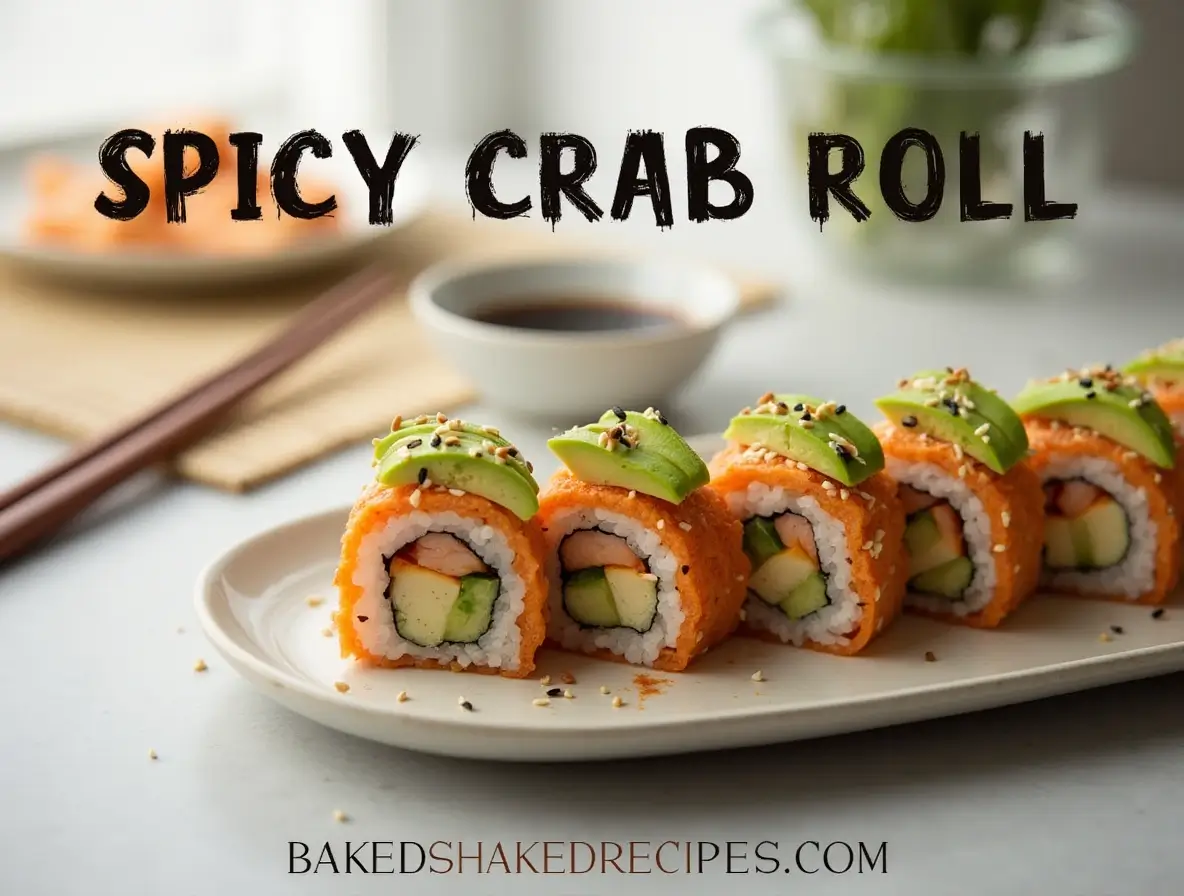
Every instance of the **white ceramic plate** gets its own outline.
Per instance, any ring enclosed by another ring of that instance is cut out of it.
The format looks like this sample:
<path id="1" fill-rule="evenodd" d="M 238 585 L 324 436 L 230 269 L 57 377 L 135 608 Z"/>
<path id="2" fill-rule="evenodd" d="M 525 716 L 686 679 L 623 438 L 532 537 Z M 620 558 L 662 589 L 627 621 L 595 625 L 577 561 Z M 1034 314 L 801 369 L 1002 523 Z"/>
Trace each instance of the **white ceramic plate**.
<path id="1" fill-rule="evenodd" d="M 331 159 L 310 161 L 308 169 L 333 182 L 341 203 L 341 230 L 335 235 L 321 235 L 267 254 L 236 256 L 200 256 L 180 253 L 131 251 L 104 253 L 89 253 L 26 244 L 21 238 L 30 200 L 23 175 L 28 152 L 0 152 L 0 258 L 35 275 L 100 286 L 129 288 L 183 286 L 187 289 L 289 276 L 341 263 L 416 219 L 426 206 L 430 193 L 429 169 L 412 151 L 398 177 L 393 207 L 393 224 L 387 228 L 368 224 L 368 192 L 345 150 L 337 145 Z M 102 138 L 91 141 L 75 138 L 38 149 L 97 166 L 91 158 Z"/>
<path id="2" fill-rule="evenodd" d="M 1160 621 L 1146 608 L 1046 597 L 1033 598 L 997 632 L 978 631 L 905 616 L 858 658 L 842 658 L 740 638 L 731 639 L 682 674 L 660 673 L 550 650 L 541 651 L 536 678 L 524 681 L 422 670 L 367 670 L 339 658 L 336 638 L 324 637 L 335 596 L 331 584 L 347 507 L 294 521 L 243 542 L 209 565 L 197 585 L 196 606 L 203 629 L 221 655 L 262 693 L 300 714 L 335 729 L 394 746 L 455 757 L 512 761 L 570 761 L 649 756 L 783 742 L 968 712 L 1184 669 L 1184 607 L 1178 593 Z M 546 691 L 538 679 L 545 674 L 575 697 L 553 699 L 547 708 L 531 704 Z M 643 696 L 639 674 L 662 680 L 659 694 Z M 614 709 L 601 686 L 622 697 L 625 705 Z M 695 441 L 700 450 L 714 446 L 714 436 Z M 308 596 L 326 597 L 326 603 L 310 608 Z M 471 713 L 457 705 L 462 696 L 475 708 Z M 561 683 L 564 671 L 574 675 L 576 684 Z M 334 682 L 347 682 L 350 690 L 339 694 Z M 751 676 L 759 669 L 766 680 L 756 684 Z M 1115 625 L 1124 632 L 1102 641 Z M 401 690 L 410 695 L 406 703 L 395 700 Z"/>

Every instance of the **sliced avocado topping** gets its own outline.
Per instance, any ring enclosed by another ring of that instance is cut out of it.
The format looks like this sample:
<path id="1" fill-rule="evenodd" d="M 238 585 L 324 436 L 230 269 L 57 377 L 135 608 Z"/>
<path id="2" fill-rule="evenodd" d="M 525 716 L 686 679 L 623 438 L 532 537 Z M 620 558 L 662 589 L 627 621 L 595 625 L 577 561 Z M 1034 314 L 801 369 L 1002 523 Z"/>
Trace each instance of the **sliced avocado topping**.
<path id="1" fill-rule="evenodd" d="M 538 510 L 538 484 L 533 478 L 531 465 L 522 458 L 520 452 L 495 429 L 455 420 L 440 421 L 434 418 L 418 418 L 430 422 L 415 422 L 397 427 L 386 437 L 375 442 L 376 481 L 388 486 L 399 486 L 425 482 L 473 493 L 504 507 L 522 519 L 530 519 Z"/>
<path id="2" fill-rule="evenodd" d="M 1144 390 L 1133 376 L 1123 376 L 1108 366 L 1068 372 L 1050 380 L 1029 383 L 1012 404 L 1021 417 L 1054 420 L 1092 430 L 1140 454 L 1161 468 L 1170 469 L 1174 466 L 1175 445 L 1172 424 L 1152 395 Z"/>
<path id="3" fill-rule="evenodd" d="M 895 425 L 925 434 L 934 439 L 959 445 L 966 454 L 1001 475 L 1023 459 L 1029 447 L 1027 436 L 1019 416 L 1001 397 L 973 380 L 965 369 L 948 368 L 944 370 L 924 370 L 898 384 L 898 391 L 877 400 L 876 405 Z"/>
<path id="4" fill-rule="evenodd" d="M 1147 383 L 1158 381 L 1169 383 L 1184 383 L 1184 338 L 1179 338 L 1144 353 L 1123 368 L 1125 373 L 1135 376 L 1140 382 Z"/>
<path id="5" fill-rule="evenodd" d="M 445 622 L 444 641 L 463 643 L 477 642 L 488 629 L 491 621 L 494 604 L 500 588 L 500 580 L 495 575 L 473 574 L 460 578 L 459 593 Z"/>
<path id="6" fill-rule="evenodd" d="M 807 466 L 845 485 L 853 486 L 883 469 L 884 459 L 879 441 L 869 428 L 842 405 L 807 395 L 767 393 L 752 410 L 746 409 L 731 420 L 723 438 L 754 450 L 769 450 Z"/>
<path id="7" fill-rule="evenodd" d="M 643 493 L 676 504 L 709 481 L 710 475 L 705 463 L 673 428 L 655 416 L 614 409 L 596 423 L 571 429 L 549 440 L 548 447 L 578 479 L 594 484 L 614 486 Z"/>

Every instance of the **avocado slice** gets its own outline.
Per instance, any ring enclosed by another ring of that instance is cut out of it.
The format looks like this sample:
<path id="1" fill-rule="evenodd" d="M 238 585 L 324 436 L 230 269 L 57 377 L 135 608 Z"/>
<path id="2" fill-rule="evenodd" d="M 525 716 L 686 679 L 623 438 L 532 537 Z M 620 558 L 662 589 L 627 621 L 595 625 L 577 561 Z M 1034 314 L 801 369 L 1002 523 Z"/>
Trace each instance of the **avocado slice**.
<path id="1" fill-rule="evenodd" d="M 707 482 L 709 477 L 705 465 L 700 475 L 690 476 L 666 455 L 647 446 L 643 433 L 636 446 L 627 447 L 620 445 L 611 448 L 601 443 L 602 435 L 607 436 L 614 427 L 599 423 L 571 429 L 549 440 L 548 447 L 579 480 L 594 484 L 607 485 L 640 492 L 678 505 L 693 491 Z"/>
<path id="2" fill-rule="evenodd" d="M 645 450 L 660 455 L 683 472 L 688 482 L 688 492 L 707 484 L 710 478 L 710 473 L 703 459 L 665 419 L 660 412 L 652 410 L 642 413 L 615 408 L 605 412 L 597 423 L 610 428 L 621 423 L 636 429 L 637 443 L 635 450 Z"/>
<path id="3" fill-rule="evenodd" d="M 758 569 L 769 559 L 782 551 L 785 547 L 778 536 L 774 520 L 762 517 L 753 517 L 744 524 L 743 531 L 743 549 L 750 559 L 753 569 Z"/>
<path id="4" fill-rule="evenodd" d="M 732 419 L 724 434 L 725 439 L 744 445 L 759 444 L 763 447 L 809 467 L 845 485 L 854 486 L 883 469 L 884 459 L 880 444 L 874 433 L 860 420 L 845 408 L 812 396 L 789 393 L 773 395 L 750 413 L 742 413 Z"/>
<path id="5" fill-rule="evenodd" d="M 909 563 L 910 576 L 915 576 L 944 565 L 965 553 L 961 516 L 946 501 L 911 516 L 907 521 L 904 537 Z"/>
<path id="6" fill-rule="evenodd" d="M 810 615 L 830 604 L 826 589 L 826 580 L 820 573 L 814 572 L 807 576 L 779 605 L 781 609 L 789 619 L 796 621 Z"/>
<path id="7" fill-rule="evenodd" d="M 1142 389 L 1133 378 L 1125 378 L 1110 370 L 1099 368 L 1080 371 L 1047 381 L 1029 383 L 1012 404 L 1020 416 L 1053 420 L 1090 429 L 1140 454 L 1161 468 L 1170 469 L 1174 467 L 1175 445 L 1171 422 L 1153 397 Z"/>
<path id="8" fill-rule="evenodd" d="M 1088 566 L 1088 560 L 1083 564 L 1079 556 L 1079 545 L 1075 543 L 1073 521 L 1064 517 L 1051 516 L 1046 519 L 1044 553 L 1044 565 L 1051 569 L 1075 569 L 1082 565 Z"/>
<path id="9" fill-rule="evenodd" d="M 1154 380 L 1169 383 L 1184 383 L 1184 338 L 1179 338 L 1143 353 L 1136 359 L 1124 366 L 1123 371 L 1135 377 L 1144 384 Z"/>
<path id="10" fill-rule="evenodd" d="M 530 519 L 538 510 L 538 486 L 522 457 L 506 456 L 499 460 L 489 455 L 487 442 L 498 448 L 514 448 L 508 442 L 468 423 L 435 441 L 434 436 L 438 423 L 402 428 L 376 444 L 377 481 L 388 486 L 413 485 L 423 474 L 434 483 L 476 494 L 504 507 L 523 520 Z M 456 438 L 458 444 L 446 445 L 444 439 Z"/>
<path id="11" fill-rule="evenodd" d="M 500 589 L 500 580 L 497 576 L 481 574 L 464 575 L 459 581 L 459 592 L 446 620 L 443 641 L 460 643 L 477 642 L 490 626 L 494 604 Z"/>
<path id="12" fill-rule="evenodd" d="M 568 616 L 581 625 L 589 627 L 617 627 L 621 625 L 621 619 L 615 604 L 612 590 L 606 578 L 604 568 L 587 568 L 574 573 L 568 578 L 563 587 L 563 603 Z"/>
<path id="13" fill-rule="evenodd" d="M 625 567 L 608 566 L 603 568 L 604 577 L 611 591 L 613 601 L 619 620 L 619 625 L 643 633 L 651 628 L 656 614 L 657 600 L 657 584 L 654 578 Z"/>
<path id="14" fill-rule="evenodd" d="M 953 600 L 960 598 L 969 586 L 973 578 L 974 570 L 972 561 L 967 557 L 961 556 L 918 575 L 910 580 L 909 585 L 913 591 L 944 597 Z"/>
<path id="15" fill-rule="evenodd" d="M 797 546 L 784 550 L 770 558 L 750 576 L 749 588 L 767 603 L 775 605 L 782 603 L 790 594 L 812 574 L 818 572 L 818 567 L 802 549 Z"/>
<path id="16" fill-rule="evenodd" d="M 444 641 L 450 613 L 459 595 L 461 586 L 459 580 L 395 558 L 389 568 L 391 582 L 390 593 L 396 629 L 401 637 L 420 646 L 435 647 Z"/>
<path id="17" fill-rule="evenodd" d="M 1097 568 L 1105 568 L 1121 563 L 1130 548 L 1129 520 L 1124 510 L 1116 501 L 1110 499 L 1097 502 L 1073 522 L 1074 531 L 1089 546 L 1090 556 L 1087 565 Z"/>
<path id="18" fill-rule="evenodd" d="M 924 370 L 917 373 L 896 392 L 876 400 L 875 405 L 896 425 L 926 434 L 934 439 L 959 445 L 967 454 L 1001 476 L 1022 459 L 1030 446 L 1020 416 L 999 396 L 971 379 L 965 371 Z"/>

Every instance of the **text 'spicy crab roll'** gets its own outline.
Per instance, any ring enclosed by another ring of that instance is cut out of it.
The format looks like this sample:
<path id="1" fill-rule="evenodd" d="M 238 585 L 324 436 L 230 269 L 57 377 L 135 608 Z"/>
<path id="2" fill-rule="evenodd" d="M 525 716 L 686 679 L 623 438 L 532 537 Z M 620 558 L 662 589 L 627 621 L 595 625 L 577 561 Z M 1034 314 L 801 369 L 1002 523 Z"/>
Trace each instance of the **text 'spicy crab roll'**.
<path id="1" fill-rule="evenodd" d="M 1133 376 L 1118 373 L 1109 366 L 1070 371 L 1048 380 L 1030 383 L 1012 404 L 1024 421 L 1034 454 L 1030 460 L 1044 487 L 1046 511 L 1042 583 L 1052 591 L 1088 597 L 1149 604 L 1161 604 L 1179 579 L 1180 512 L 1184 512 L 1174 438 L 1170 422 L 1153 397 Z"/>
<path id="2" fill-rule="evenodd" d="M 1156 348 L 1145 352 L 1125 367 L 1124 372 L 1133 377 L 1152 394 L 1173 425 L 1178 442 L 1184 442 L 1184 338 L 1178 338 Z"/>
<path id="3" fill-rule="evenodd" d="M 723 497 L 744 530 L 744 547 L 753 567 L 743 614 L 745 630 L 764 638 L 842 655 L 856 654 L 899 615 L 903 601 L 906 566 L 901 549 L 905 521 L 894 483 L 885 472 L 882 449 L 872 431 L 844 406 L 803 395 L 768 393 L 733 419 L 724 435 L 730 444 L 711 461 L 711 488 Z"/>
<path id="4" fill-rule="evenodd" d="M 341 598 L 336 617 L 342 655 L 379 666 L 439 668 L 526 677 L 533 671 L 535 654 L 546 635 L 545 547 L 537 520 L 538 490 L 529 462 L 496 430 L 440 415 L 395 421 L 389 435 L 375 442 L 376 479 L 366 486 L 352 509 L 342 541 L 341 561 L 334 580 Z"/>
<path id="5" fill-rule="evenodd" d="M 551 479 L 540 500 L 540 514 L 549 550 L 551 589 L 550 638 L 564 649 L 668 671 L 682 671 L 693 659 L 728 637 L 737 627 L 749 567 L 741 545 L 741 530 L 721 500 L 705 486 L 709 474 L 702 459 L 655 409 L 640 413 L 613 408 L 594 424 L 574 428 L 550 440 L 548 445 L 565 466 Z"/>
<path id="6" fill-rule="evenodd" d="M 889 420 L 875 426 L 886 457 L 886 469 L 896 482 L 906 518 L 904 545 L 909 572 L 905 608 L 920 614 L 985 628 L 996 627 L 1037 588 L 1040 572 L 1045 500 L 1039 478 L 1027 462 L 1029 443 L 1021 419 L 1004 399 L 973 380 L 965 368 L 921 371 L 898 384 L 898 391 L 875 402 Z"/>

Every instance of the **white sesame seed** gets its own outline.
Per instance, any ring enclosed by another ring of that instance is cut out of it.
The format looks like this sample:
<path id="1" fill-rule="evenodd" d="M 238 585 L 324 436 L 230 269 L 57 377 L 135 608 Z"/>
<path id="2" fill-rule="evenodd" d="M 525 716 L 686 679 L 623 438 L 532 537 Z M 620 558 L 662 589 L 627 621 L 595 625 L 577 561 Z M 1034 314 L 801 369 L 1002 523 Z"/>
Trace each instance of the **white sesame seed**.
<path id="1" fill-rule="evenodd" d="M 458 497 L 462 497 L 466 494 L 463 490 L 455 488 L 451 488 L 447 490 L 451 496 Z"/>
<path id="2" fill-rule="evenodd" d="M 632 499 L 636 498 L 637 493 L 636 490 L 631 490 L 628 492 L 628 496 L 631 500 Z"/>
<path id="3" fill-rule="evenodd" d="M 203 672 L 207 671 L 208 667 L 203 659 L 200 658 L 195 661 L 193 668 L 195 672 Z"/>
<path id="4" fill-rule="evenodd" d="M 1006 546 L 1003 544 L 995 544 L 992 550 L 996 553 L 1002 553 L 1006 551 Z"/>
<path id="5" fill-rule="evenodd" d="M 1003 511 L 1001 514 L 1001 520 L 1004 528 L 1009 528 L 1011 520 L 1011 514 L 1007 511 Z"/>
<path id="6" fill-rule="evenodd" d="M 349 691 L 350 687 L 348 683 L 341 681 L 334 681 L 334 688 L 340 693 L 345 693 Z"/>
<path id="7" fill-rule="evenodd" d="M 656 524 L 656 528 L 659 530 L 663 530 L 665 527 L 665 522 L 663 519 L 659 519 Z"/>
<path id="8" fill-rule="evenodd" d="M 607 686 L 601 685 L 599 690 L 602 695 L 607 695 L 611 692 Z"/>
<path id="9" fill-rule="evenodd" d="M 422 499 L 421 490 L 416 488 L 409 497 L 409 503 L 414 507 L 419 507 Z"/>
<path id="10" fill-rule="evenodd" d="M 406 702 L 409 698 L 407 692 L 404 690 L 400 691 L 396 698 L 398 702 Z"/>
<path id="11" fill-rule="evenodd" d="M 622 698 L 618 695 L 613 697 L 612 704 L 613 708 L 620 708 L 623 704 Z"/>
<path id="12" fill-rule="evenodd" d="M 692 525 L 684 521 L 679 523 L 679 528 L 683 530 L 688 532 L 692 530 Z"/>
<path id="13" fill-rule="evenodd" d="M 765 680 L 761 671 L 759 670 L 751 674 L 751 680 L 755 682 L 762 682 Z"/>
<path id="14" fill-rule="evenodd" d="M 543 675 L 540 679 L 540 685 L 545 686 L 550 685 L 552 680 L 550 675 Z"/>
<path id="15" fill-rule="evenodd" d="M 569 689 L 565 689 L 564 694 L 563 693 L 564 698 L 569 700 L 574 698 L 573 692 Z"/>
<path id="16" fill-rule="evenodd" d="M 347 814 L 341 810 L 334 810 L 333 815 L 333 820 L 338 823 L 346 823 L 349 819 Z"/>
<path id="17" fill-rule="evenodd" d="M 334 633 L 331 628 L 326 627 L 321 630 L 322 636 L 329 638 L 333 637 Z"/>
<path id="18" fill-rule="evenodd" d="M 532 700 L 532 704 L 537 707 L 544 707 L 550 705 L 550 700 L 544 696 L 540 698 L 536 698 Z"/>
<path id="19" fill-rule="evenodd" d="M 736 581 L 739 582 L 744 582 L 745 578 L 743 575 L 737 575 L 736 577 Z"/>
<path id="20" fill-rule="evenodd" d="M 954 442 L 952 446 L 955 457 L 959 460 L 962 460 L 964 456 L 964 452 L 960 444 L 955 443 Z"/>
<path id="21" fill-rule="evenodd" d="M 874 542 L 870 540 L 863 543 L 861 549 L 865 551 L 869 551 L 874 547 Z"/>
<path id="22" fill-rule="evenodd" d="M 839 494 L 842 501 L 847 501 L 849 497 L 849 493 L 848 489 L 844 488 L 839 490 Z"/>
<path id="23" fill-rule="evenodd" d="M 796 465 L 799 470 L 804 472 L 810 469 L 808 465 L 803 462 L 798 461 L 800 462 L 796 462 Z"/>
<path id="24" fill-rule="evenodd" d="M 1157 484 L 1161 483 L 1163 477 L 1158 472 L 1153 474 L 1153 481 Z"/>
<path id="25" fill-rule="evenodd" d="M 982 435 L 982 440 L 985 444 L 989 444 L 990 442 L 990 436 L 988 435 Z"/>
<path id="26" fill-rule="evenodd" d="M 319 596 L 314 595 L 306 598 L 306 604 L 310 607 L 317 607 L 324 603 L 324 598 Z"/>
<path id="27" fill-rule="evenodd" d="M 878 602 L 881 598 L 882 594 L 882 589 L 877 585 L 874 591 L 874 601 Z"/>
<path id="28" fill-rule="evenodd" d="M 153 749 L 148 749 L 148 758 L 151 760 L 157 760 L 158 756 L 157 752 Z"/>
<path id="29" fill-rule="evenodd" d="M 968 469 L 967 465 L 963 464 L 958 469 L 957 473 L 959 478 L 965 478 L 968 473 Z"/>
<path id="30" fill-rule="evenodd" d="M 458 699 L 458 705 L 462 705 L 467 702 L 464 696 L 459 696 Z"/>

